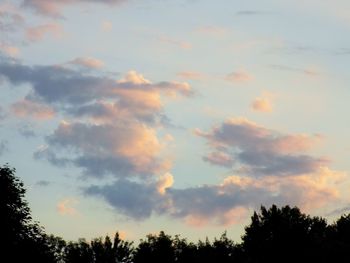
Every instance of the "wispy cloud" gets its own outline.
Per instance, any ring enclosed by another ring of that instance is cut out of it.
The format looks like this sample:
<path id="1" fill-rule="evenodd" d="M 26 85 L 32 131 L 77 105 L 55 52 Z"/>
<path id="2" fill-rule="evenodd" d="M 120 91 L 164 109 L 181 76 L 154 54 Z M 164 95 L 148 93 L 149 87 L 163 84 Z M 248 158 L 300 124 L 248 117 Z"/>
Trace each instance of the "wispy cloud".
<path id="1" fill-rule="evenodd" d="M 254 78 L 251 74 L 244 70 L 237 70 L 239 71 L 234 71 L 226 75 L 225 79 L 230 82 L 234 83 L 247 82 L 253 80 Z"/>
<path id="2" fill-rule="evenodd" d="M 20 53 L 20 49 L 17 47 L 11 45 L 1 44 L 0 42 L 0 51 L 11 57 L 17 57 L 19 54 Z"/>
<path id="3" fill-rule="evenodd" d="M 36 0 L 22 0 L 22 5 L 26 7 L 30 8 L 39 13 L 45 15 L 56 17 L 62 17 L 61 10 L 62 10 L 64 6 L 82 3 L 87 3 L 85 4 L 91 3 L 113 5 L 119 4 L 124 2 L 127 0 L 62 0 L 58 1 Z"/>
<path id="4" fill-rule="evenodd" d="M 278 70 L 287 71 L 298 73 L 301 73 L 305 75 L 312 76 L 318 76 L 322 74 L 316 70 L 315 70 L 311 68 L 303 68 L 293 67 L 282 65 L 270 65 L 270 68 Z"/>
<path id="5" fill-rule="evenodd" d="M 162 43 L 163 43 L 176 47 L 187 50 L 192 48 L 192 44 L 188 42 L 179 40 L 166 36 L 161 36 L 157 39 Z"/>
<path id="6" fill-rule="evenodd" d="M 45 180 L 41 180 L 37 182 L 36 185 L 41 187 L 45 187 L 50 185 L 50 181 Z M 62 205 L 61 206 L 62 208 Z"/>
<path id="7" fill-rule="evenodd" d="M 29 41 L 37 41 L 42 40 L 45 36 L 49 35 L 55 38 L 61 38 L 63 35 L 63 29 L 61 25 L 56 23 L 52 23 L 48 24 L 45 24 L 27 28 L 26 31 L 26 36 Z"/>
<path id="8" fill-rule="evenodd" d="M 12 112 L 18 117 L 24 118 L 28 117 L 32 117 L 36 119 L 43 120 L 50 119 L 54 117 L 55 113 L 53 109 L 49 106 L 45 104 L 37 102 L 30 100 L 24 99 L 13 104 L 11 108 Z"/>
<path id="9" fill-rule="evenodd" d="M 103 67 L 104 66 L 104 62 L 98 59 L 91 57 L 79 57 L 72 60 L 67 63 L 70 64 L 75 65 L 87 68 L 98 69 Z"/>
<path id="10" fill-rule="evenodd" d="M 76 208 L 75 208 L 79 203 L 80 202 L 76 199 L 70 198 L 65 198 L 57 203 L 57 210 L 60 215 L 65 216 L 76 216 L 79 214 Z"/>

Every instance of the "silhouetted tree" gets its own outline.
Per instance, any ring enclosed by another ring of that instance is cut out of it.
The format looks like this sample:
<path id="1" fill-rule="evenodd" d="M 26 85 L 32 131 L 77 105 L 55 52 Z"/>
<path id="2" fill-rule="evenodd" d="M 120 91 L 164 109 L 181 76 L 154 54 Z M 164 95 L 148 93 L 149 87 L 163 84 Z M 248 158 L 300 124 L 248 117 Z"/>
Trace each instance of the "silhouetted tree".
<path id="1" fill-rule="evenodd" d="M 278 208 L 274 204 L 269 210 L 262 206 L 260 214 L 254 213 L 251 219 L 251 224 L 245 228 L 245 233 L 242 238 L 243 242 L 243 247 L 251 262 L 305 262 L 305 260 L 311 260 L 312 263 L 322 259 L 320 251 L 315 251 L 315 248 L 321 248 L 325 240 L 325 236 L 327 224 L 324 219 L 317 217 L 312 218 L 304 214 L 296 207 L 292 208 L 288 206 Z"/>
<path id="2" fill-rule="evenodd" d="M 113 243 L 113 253 L 115 260 L 114 262 L 119 263 L 132 263 L 133 261 L 133 250 L 134 252 L 133 243 L 131 242 L 125 241 L 121 239 L 118 232 L 116 232 Z"/>
<path id="3" fill-rule="evenodd" d="M 190 242 L 189 244 L 185 238 L 179 238 L 181 237 L 177 234 L 173 240 L 173 242 L 175 257 L 175 262 L 182 263 L 192 263 L 197 262 L 197 247 L 194 243 Z"/>
<path id="4" fill-rule="evenodd" d="M 173 241 L 170 235 L 166 235 L 162 230 L 158 236 L 154 235 L 148 235 L 146 240 L 142 240 L 137 248 L 136 248 L 134 256 L 134 263 L 148 263 L 150 262 L 155 263 L 162 263 L 164 262 L 171 263 L 175 262 L 175 250 L 173 245 Z"/>
<path id="5" fill-rule="evenodd" d="M 32 221 L 31 212 L 27 202 L 24 198 L 26 191 L 21 180 L 15 176 L 15 168 L 10 168 L 7 164 L 0 168 L 0 221 L 1 225 L 0 250 L 0 257 L 5 258 L 9 262 L 55 262 L 54 256 L 49 248 L 47 238 L 42 227 L 39 226 L 38 223 Z M 4 262 L 1 258 L 0 261 Z"/>
<path id="6" fill-rule="evenodd" d="M 95 262 L 94 258 L 94 254 L 92 249 L 85 239 L 82 238 L 77 241 L 79 242 L 69 242 L 65 250 L 65 262 L 68 263 L 93 263 Z"/>
<path id="7" fill-rule="evenodd" d="M 58 263 L 63 263 L 65 262 L 66 244 L 67 246 L 66 241 L 59 237 L 52 235 L 50 235 L 46 237 L 46 241 L 48 245 L 48 250 L 49 248 L 50 252 L 54 257 L 54 261 Z"/>

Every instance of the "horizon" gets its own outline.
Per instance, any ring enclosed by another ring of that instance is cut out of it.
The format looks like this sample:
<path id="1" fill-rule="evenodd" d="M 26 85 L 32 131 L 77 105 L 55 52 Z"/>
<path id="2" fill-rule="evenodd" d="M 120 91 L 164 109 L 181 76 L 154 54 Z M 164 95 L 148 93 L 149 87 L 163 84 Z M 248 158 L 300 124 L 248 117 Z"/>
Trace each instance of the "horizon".
<path id="1" fill-rule="evenodd" d="M 305 213 L 326 218 L 330 224 L 340 215 L 350 212 L 349 183 L 350 124 L 347 115 L 350 97 L 348 69 L 350 50 L 350 3 L 340 0 L 331 3 L 316 1 L 253 1 L 249 2 L 197 0 L 164 1 L 118 0 L 86 1 L 4 0 L 0 4 L 0 162 L 16 169 L 27 190 L 26 197 L 34 218 L 50 233 L 68 240 L 90 239 L 119 232 L 125 239 L 137 241 L 150 233 L 180 234 L 192 241 L 217 238 L 225 231 L 235 242 L 239 242 L 253 211 L 271 204 L 297 206 Z"/>

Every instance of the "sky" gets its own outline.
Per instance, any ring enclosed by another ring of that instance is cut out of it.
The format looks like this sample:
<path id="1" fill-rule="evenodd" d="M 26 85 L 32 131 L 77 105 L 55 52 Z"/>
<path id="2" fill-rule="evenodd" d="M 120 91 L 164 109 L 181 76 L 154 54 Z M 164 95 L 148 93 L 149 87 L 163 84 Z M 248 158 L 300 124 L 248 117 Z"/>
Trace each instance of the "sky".
<path id="1" fill-rule="evenodd" d="M 238 243 L 254 210 L 273 204 L 297 206 L 306 213 L 327 218 L 330 223 L 342 214 L 350 212 L 349 186 L 350 122 L 349 112 L 350 2 L 343 0 L 268 0 L 264 1 L 158 0 L 0 0 L 0 164 L 9 163 L 24 182 L 33 217 L 49 232 L 71 241 L 81 237 L 89 239 L 119 232 L 128 240 L 138 240 L 150 233 L 157 233 L 162 230 L 171 235 L 178 234 L 191 240 L 219 237 L 224 231 Z"/>

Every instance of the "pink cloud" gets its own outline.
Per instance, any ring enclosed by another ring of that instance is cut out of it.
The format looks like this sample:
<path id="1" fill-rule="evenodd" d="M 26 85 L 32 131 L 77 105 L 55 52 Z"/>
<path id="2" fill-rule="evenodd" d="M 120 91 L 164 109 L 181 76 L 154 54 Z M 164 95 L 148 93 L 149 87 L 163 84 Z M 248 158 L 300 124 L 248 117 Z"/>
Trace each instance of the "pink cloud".
<path id="1" fill-rule="evenodd" d="M 174 178 L 173 177 L 170 173 L 167 173 L 163 175 L 158 179 L 157 186 L 157 191 L 162 195 L 164 195 L 166 193 L 166 189 L 171 187 L 172 186 L 174 182 Z"/>
<path id="2" fill-rule="evenodd" d="M 101 23 L 101 27 L 102 31 L 107 32 L 108 32 L 112 31 L 113 27 L 113 26 L 112 22 L 108 21 L 104 21 Z"/>
<path id="3" fill-rule="evenodd" d="M 79 202 L 75 199 L 67 198 L 62 200 L 57 203 L 57 210 L 60 215 L 66 216 L 66 215 L 70 216 L 74 216 L 78 215 L 78 213 L 75 207 Z"/>
<path id="4" fill-rule="evenodd" d="M 273 108 L 271 101 L 267 98 L 265 98 L 257 97 L 259 98 L 255 98 L 251 105 L 251 107 L 254 111 L 263 112 L 272 112 Z"/>
<path id="5" fill-rule="evenodd" d="M 91 57 L 79 57 L 67 63 L 80 66 L 88 68 L 98 69 L 103 67 L 104 66 L 104 62 L 98 59 Z"/>
<path id="6" fill-rule="evenodd" d="M 30 117 L 41 120 L 45 120 L 53 118 L 55 114 L 54 110 L 51 107 L 44 104 L 39 103 L 25 99 L 17 102 L 12 105 L 12 112 L 18 117 L 24 118 L 29 117 Z"/>
<path id="7" fill-rule="evenodd" d="M 16 57 L 18 56 L 20 52 L 19 48 L 18 48 L 14 46 L 2 44 L 0 44 L 0 51 L 4 52 L 7 55 L 11 57 Z"/>
<path id="8" fill-rule="evenodd" d="M 49 23 L 51 24 L 46 24 L 38 26 L 27 28 L 26 33 L 27 39 L 31 41 L 38 41 L 43 39 L 46 35 L 50 35 L 56 38 L 59 38 L 63 36 L 63 31 L 62 26 L 56 23 Z"/>
<path id="9" fill-rule="evenodd" d="M 73 4 L 86 3 L 95 3 L 100 4 L 115 5 L 127 1 L 125 0 L 62 0 L 58 1 L 38 0 L 22 0 L 23 5 L 30 8 L 34 9 L 37 12 L 42 14 L 51 16 L 56 17 L 61 17 L 61 9 L 65 6 Z"/>

